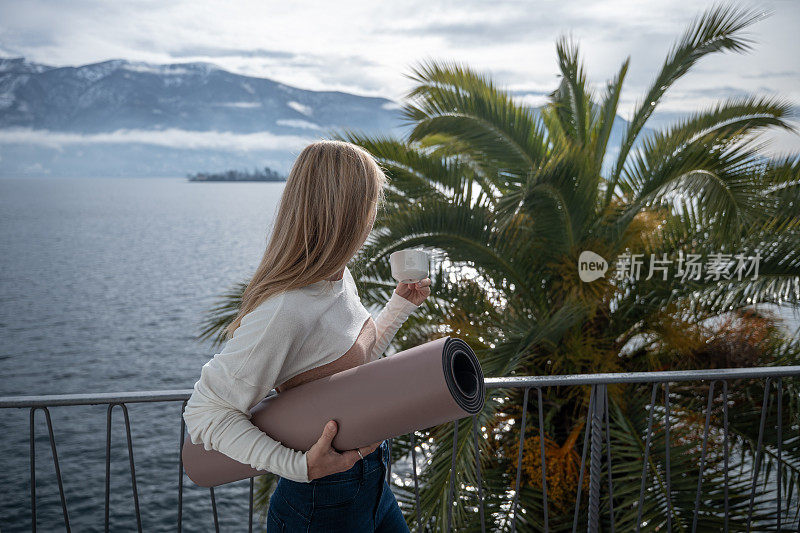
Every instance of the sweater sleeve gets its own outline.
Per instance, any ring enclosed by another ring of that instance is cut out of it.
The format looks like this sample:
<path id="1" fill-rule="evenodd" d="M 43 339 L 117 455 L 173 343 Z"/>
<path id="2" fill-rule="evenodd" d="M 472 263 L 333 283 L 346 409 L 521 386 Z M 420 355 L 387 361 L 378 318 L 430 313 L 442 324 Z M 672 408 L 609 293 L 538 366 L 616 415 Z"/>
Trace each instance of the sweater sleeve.
<path id="1" fill-rule="evenodd" d="M 370 360 L 377 360 L 385 351 L 398 330 L 412 312 L 418 308 L 419 306 L 401 296 L 396 292 L 393 291 L 391 296 L 387 303 L 375 319 L 376 331 L 377 331 L 375 344 L 371 354 Z"/>
<path id="2" fill-rule="evenodd" d="M 220 352 L 203 366 L 200 379 L 196 383 L 183 415 L 192 444 L 202 443 L 206 450 L 212 449 L 259 470 L 266 470 L 293 481 L 309 482 L 305 452 L 297 451 L 284 446 L 264 433 L 250 421 L 250 409 L 262 400 L 274 386 L 287 355 L 296 351 L 305 337 L 305 327 L 299 318 L 289 314 L 284 293 L 276 297 L 275 305 L 259 308 L 244 316 L 242 322 Z"/>

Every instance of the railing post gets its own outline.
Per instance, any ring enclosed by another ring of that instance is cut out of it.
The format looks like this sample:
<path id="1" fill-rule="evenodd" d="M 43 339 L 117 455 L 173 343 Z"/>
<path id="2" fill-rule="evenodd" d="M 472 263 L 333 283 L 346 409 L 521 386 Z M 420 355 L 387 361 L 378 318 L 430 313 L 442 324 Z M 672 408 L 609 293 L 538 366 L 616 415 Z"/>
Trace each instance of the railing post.
<path id="1" fill-rule="evenodd" d="M 477 476 L 478 497 L 479 505 L 479 515 L 481 523 L 481 533 L 485 533 L 486 527 L 485 521 L 484 502 L 482 483 L 482 478 L 480 454 L 479 443 L 479 433 L 477 415 L 473 415 L 473 433 L 475 449 L 475 464 Z"/>
<path id="2" fill-rule="evenodd" d="M 588 533 L 597 533 L 599 526 L 599 510 L 601 475 L 602 445 L 602 422 L 605 411 L 606 385 L 601 384 L 593 387 L 593 394 L 592 409 L 590 415 L 591 426 L 590 445 L 590 463 L 589 467 L 590 479 L 588 501 Z"/>
<path id="3" fill-rule="evenodd" d="M 178 492 L 178 503 L 177 526 L 177 532 L 182 533 L 183 492 L 183 473 L 184 475 L 182 453 L 183 449 L 186 429 L 185 421 L 183 416 L 188 400 L 183 400 L 181 407 L 180 440 L 179 443 L 179 469 Z"/>
<path id="4" fill-rule="evenodd" d="M 584 478 L 589 438 L 591 430 L 591 414 L 593 406 L 594 396 L 594 387 L 592 387 L 590 391 L 590 395 L 586 418 L 584 425 L 584 438 L 583 442 L 576 500 L 574 513 L 572 533 L 576 533 L 578 524 L 579 511 L 581 500 L 582 487 Z"/>
<path id="5" fill-rule="evenodd" d="M 671 483 L 671 441 L 670 432 L 671 422 L 670 417 L 671 415 L 669 386 L 669 382 L 665 381 L 663 385 L 664 399 L 665 422 L 664 426 L 665 444 L 665 486 L 667 502 L 667 533 L 672 533 L 672 518 L 673 512 Z"/>
<path id="6" fill-rule="evenodd" d="M 758 438 L 755 454 L 755 462 L 753 468 L 752 483 L 748 510 L 747 527 L 747 531 L 750 531 L 752 522 L 752 516 L 754 508 L 755 495 L 763 452 L 762 446 L 764 437 L 765 425 L 771 387 L 772 378 L 767 377 L 765 381 L 763 398 L 760 418 Z"/>
<path id="7" fill-rule="evenodd" d="M 388 438 L 387 441 L 388 454 L 389 458 L 386 471 L 386 481 L 391 487 L 392 481 L 391 475 L 392 469 L 392 438 Z"/>
<path id="8" fill-rule="evenodd" d="M 219 525 L 219 521 L 217 509 L 216 502 L 214 487 L 213 486 L 209 488 L 210 497 L 212 508 L 213 519 L 215 531 L 215 533 L 219 533 L 220 530 Z"/>
<path id="9" fill-rule="evenodd" d="M 248 529 L 248 533 L 252 533 L 253 529 L 253 524 L 254 502 L 254 477 L 251 476 L 249 486 L 249 500 Z"/>
<path id="10" fill-rule="evenodd" d="M 515 490 L 511 510 L 512 514 L 511 533 L 515 533 L 516 529 L 517 512 L 520 488 L 521 484 L 521 477 L 523 453 L 525 437 L 525 431 L 527 412 L 527 408 L 529 392 L 529 388 L 525 387 L 523 395 L 523 405 L 521 418 L 520 429 L 518 453 L 516 473 Z"/>
<path id="11" fill-rule="evenodd" d="M 549 532 L 548 502 L 547 493 L 546 468 L 546 455 L 544 429 L 543 402 L 542 389 L 537 387 L 538 401 L 538 420 L 539 428 L 540 448 L 542 476 L 543 506 L 543 511 L 544 529 L 545 533 Z"/>
<path id="12" fill-rule="evenodd" d="M 659 384 L 655 382 L 652 386 L 650 400 L 644 451 L 640 484 L 640 491 L 637 506 L 637 515 L 635 532 L 639 533 L 642 523 L 642 519 L 645 495 L 645 490 L 648 468 L 648 464 L 653 428 L 653 424 L 654 410 L 656 402 L 656 397 Z"/>
<path id="13" fill-rule="evenodd" d="M 422 523 L 420 515 L 420 499 L 418 478 L 417 469 L 416 444 L 415 433 L 412 431 L 411 435 L 412 469 L 416 507 L 417 533 L 424 533 L 422 526 Z"/>
<path id="14" fill-rule="evenodd" d="M 56 446 L 53 427 L 49 411 L 47 407 L 32 407 L 30 410 L 30 462 L 31 496 L 31 524 L 33 533 L 37 530 L 36 505 L 35 487 L 36 483 L 35 470 L 35 435 L 34 431 L 35 411 L 38 409 L 44 410 L 48 432 L 49 439 L 59 491 L 65 528 L 68 533 L 72 530 L 71 529 L 67 507 L 65 494 Z"/>
<path id="15" fill-rule="evenodd" d="M 605 416 L 606 444 L 607 461 L 608 495 L 610 523 L 610 532 L 615 533 L 614 501 L 612 470 L 611 446 L 610 433 L 610 420 L 609 409 L 608 388 L 607 386 L 603 386 L 605 410 L 604 414 Z"/>
<path id="16" fill-rule="evenodd" d="M 126 404 L 113 402 L 108 404 L 107 415 L 106 463 L 105 480 L 105 530 L 107 533 L 110 529 L 110 472 L 111 450 L 111 431 L 112 413 L 113 409 L 117 404 L 121 407 L 124 419 L 129 461 L 129 465 L 131 477 L 131 483 L 137 527 L 138 532 L 142 533 L 142 525 L 135 471 L 130 420 Z"/>
<path id="17" fill-rule="evenodd" d="M 451 461 L 447 513 L 447 529 L 449 533 L 453 528 L 453 509 L 455 494 L 456 470 L 455 466 L 457 447 L 458 443 L 459 421 L 457 418 L 454 422 L 452 451 L 451 454 Z"/>

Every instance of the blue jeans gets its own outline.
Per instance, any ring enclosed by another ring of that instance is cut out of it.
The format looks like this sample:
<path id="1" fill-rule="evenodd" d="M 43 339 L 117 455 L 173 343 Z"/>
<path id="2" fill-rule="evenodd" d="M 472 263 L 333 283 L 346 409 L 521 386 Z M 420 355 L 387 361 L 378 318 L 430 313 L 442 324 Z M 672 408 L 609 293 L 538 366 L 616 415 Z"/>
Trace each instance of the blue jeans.
<path id="1" fill-rule="evenodd" d="M 267 533 L 324 532 L 328 533 L 345 532 L 352 533 L 369 532 L 392 533 L 408 533 L 409 529 L 388 484 L 385 480 L 389 456 L 388 442 L 384 440 L 376 450 L 359 461 L 349 470 L 320 478 L 307 483 L 302 483 L 280 478 L 270 501 L 267 517 Z"/>

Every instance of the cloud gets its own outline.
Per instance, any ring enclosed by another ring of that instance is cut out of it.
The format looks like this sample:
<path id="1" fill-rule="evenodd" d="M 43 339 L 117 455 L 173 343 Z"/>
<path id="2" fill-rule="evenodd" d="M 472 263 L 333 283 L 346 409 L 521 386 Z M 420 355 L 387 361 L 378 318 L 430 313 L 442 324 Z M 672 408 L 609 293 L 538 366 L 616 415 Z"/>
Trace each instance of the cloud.
<path id="1" fill-rule="evenodd" d="M 192 131 L 172 128 L 161 130 L 119 130 L 107 133 L 86 134 L 65 133 L 25 128 L 0 129 L 0 144 L 19 144 L 38 145 L 58 149 L 73 145 L 96 144 L 119 144 L 138 143 L 182 149 L 216 149 L 245 152 L 252 151 L 297 151 L 316 139 L 311 136 L 287 135 L 278 135 L 267 132 L 261 132 L 246 134 L 212 131 Z"/>
<path id="2" fill-rule="evenodd" d="M 0 51 L 56 66 L 85 64 L 116 58 L 153 62 L 209 61 L 235 73 L 269 78 L 284 84 L 314 90 L 331 90 L 401 100 L 414 85 L 407 76 L 411 66 L 427 55 L 438 60 L 456 60 L 488 75 L 500 86 L 528 92 L 549 92 L 558 84 L 554 40 L 563 33 L 578 39 L 590 82 L 601 91 L 606 80 L 614 76 L 627 55 L 632 58 L 621 100 L 621 114 L 626 117 L 654 78 L 670 48 L 696 14 L 715 4 L 718 0 L 698 0 L 690 5 L 680 0 L 645 2 L 638 0 L 588 0 L 521 2 L 514 0 L 409 0 L 405 2 L 374 2 L 342 0 L 333 8 L 314 0 L 297 0 L 287 9 L 262 0 L 239 0 L 234 6 L 223 0 L 192 0 L 117 2 L 98 0 L 28 0 L 24 2 L 0 2 Z M 800 101 L 800 87 L 794 43 L 800 15 L 800 1 L 738 0 L 740 6 L 770 10 L 774 14 L 747 30 L 755 45 L 748 55 L 728 53 L 702 59 L 669 93 L 664 104 L 670 110 L 689 110 L 717 87 L 752 93 L 764 87 Z"/>
<path id="3" fill-rule="evenodd" d="M 228 102 L 213 104 L 214 105 L 222 107 L 240 108 L 244 109 L 257 108 L 263 107 L 261 102 L 248 102 L 242 101 L 240 102 Z"/>
<path id="4" fill-rule="evenodd" d="M 296 58 L 298 54 L 283 50 L 269 50 L 261 48 L 254 49 L 240 48 L 231 48 L 208 46 L 188 46 L 171 52 L 172 56 L 178 58 L 202 56 L 207 57 L 229 57 L 233 56 L 253 58 L 270 58 L 286 60 L 290 60 Z"/>
<path id="5" fill-rule="evenodd" d="M 280 119 L 276 121 L 277 125 L 288 127 L 305 129 L 318 130 L 322 130 L 321 126 L 317 124 L 307 121 L 303 120 L 291 119 Z"/>
<path id="6" fill-rule="evenodd" d="M 310 117 L 313 113 L 313 109 L 310 107 L 294 101 L 287 102 L 287 106 L 297 112 Z"/>
<path id="7" fill-rule="evenodd" d="M 401 34 L 412 36 L 430 36 L 439 38 L 453 45 L 473 47 L 506 43 L 527 43 L 544 39 L 549 43 L 556 34 L 569 34 L 571 30 L 578 28 L 588 37 L 596 38 L 602 36 L 614 41 L 620 40 L 623 35 L 637 34 L 643 36 L 659 35 L 672 37 L 673 33 L 645 20 L 637 21 L 629 13 L 626 19 L 621 12 L 619 17 L 590 17 L 570 10 L 567 5 L 551 5 L 550 9 L 521 11 L 513 8 L 507 8 L 505 13 L 476 11 L 470 18 L 458 21 L 446 20 L 437 20 L 397 30 Z"/>
<path id="8" fill-rule="evenodd" d="M 755 74 L 751 73 L 742 74 L 742 78 L 752 79 L 775 78 L 791 78 L 800 79 L 800 71 L 796 70 L 784 70 L 780 71 L 763 71 Z"/>
<path id="9" fill-rule="evenodd" d="M 533 92 L 519 92 L 514 95 L 514 101 L 522 105 L 526 105 L 534 108 L 542 106 L 549 102 L 550 99 L 548 93 L 538 92 L 531 91 Z"/>

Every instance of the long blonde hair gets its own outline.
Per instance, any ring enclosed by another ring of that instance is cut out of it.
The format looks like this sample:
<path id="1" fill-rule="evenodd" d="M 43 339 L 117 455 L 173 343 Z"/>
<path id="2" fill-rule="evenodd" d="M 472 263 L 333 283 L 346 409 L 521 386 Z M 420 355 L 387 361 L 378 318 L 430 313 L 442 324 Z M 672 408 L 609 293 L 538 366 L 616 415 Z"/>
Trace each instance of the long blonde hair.
<path id="1" fill-rule="evenodd" d="M 244 316 L 268 298 L 283 291 L 301 287 L 331 277 L 344 267 L 368 237 L 378 207 L 384 200 L 383 186 L 388 182 L 383 170 L 371 154 L 355 144 L 336 140 L 321 140 L 306 146 L 295 160 L 286 182 L 266 250 L 256 271 L 243 293 L 240 309 L 236 317 L 226 329 L 228 337 L 232 336 Z"/>

